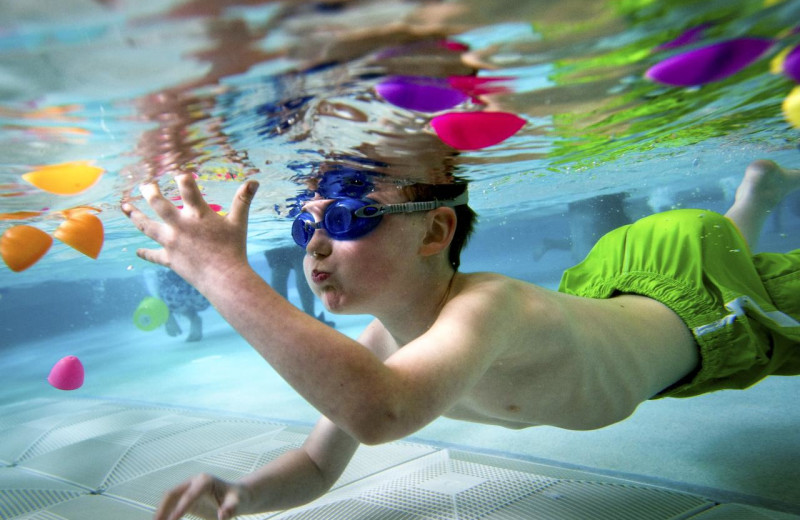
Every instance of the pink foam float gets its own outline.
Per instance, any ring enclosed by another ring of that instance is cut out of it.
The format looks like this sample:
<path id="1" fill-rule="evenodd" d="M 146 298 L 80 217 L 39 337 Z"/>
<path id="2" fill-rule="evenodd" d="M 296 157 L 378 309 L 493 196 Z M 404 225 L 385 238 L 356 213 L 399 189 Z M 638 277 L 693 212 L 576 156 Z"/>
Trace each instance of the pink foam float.
<path id="1" fill-rule="evenodd" d="M 489 77 L 467 76 L 449 76 L 448 81 L 450 86 L 462 92 L 473 99 L 473 101 L 479 102 L 479 96 L 491 94 L 500 94 L 512 92 L 510 88 L 502 83 L 511 81 L 516 78 L 504 76 Z"/>
<path id="2" fill-rule="evenodd" d="M 476 150 L 497 144 L 512 136 L 524 126 L 525 120 L 513 114 L 505 112 L 468 112 L 460 113 L 456 112 L 443 114 L 435 117 L 431 120 L 432 127 L 441 140 L 452 147 L 463 150 Z"/>
<path id="3" fill-rule="evenodd" d="M 75 356 L 66 356 L 60 360 L 53 366 L 47 379 L 48 383 L 54 387 L 61 390 L 74 390 L 80 388 L 84 382 L 84 368 L 79 359 Z"/>
<path id="4" fill-rule="evenodd" d="M 451 87 L 446 79 L 415 76 L 393 76 L 376 85 L 375 90 L 381 97 L 391 104 L 405 109 L 423 112 L 436 112 L 448 109 L 456 106 L 468 99 L 467 95 L 458 90 Z"/>
<path id="5" fill-rule="evenodd" d="M 706 46 L 673 56 L 651 67 L 645 74 L 647 78 L 657 82 L 674 86 L 696 86 L 722 80 L 740 71 L 762 56 L 773 44 L 773 40 L 761 38 L 739 38 Z"/>
<path id="6" fill-rule="evenodd" d="M 429 40 L 390 47 L 380 51 L 374 55 L 376 59 L 388 59 L 405 56 L 423 56 L 443 52 L 461 53 L 469 51 L 469 46 L 463 43 L 446 39 L 433 41 Z"/>

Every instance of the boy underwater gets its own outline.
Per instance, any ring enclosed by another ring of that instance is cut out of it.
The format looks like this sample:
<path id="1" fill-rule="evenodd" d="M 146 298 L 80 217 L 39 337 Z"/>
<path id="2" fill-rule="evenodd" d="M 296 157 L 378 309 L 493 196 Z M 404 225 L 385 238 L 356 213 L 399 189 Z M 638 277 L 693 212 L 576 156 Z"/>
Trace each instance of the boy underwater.
<path id="1" fill-rule="evenodd" d="M 302 446 L 233 483 L 206 474 L 194 477 L 167 493 L 156 514 L 157 519 L 176 519 L 188 511 L 205 517 L 225 519 L 235 515 L 290 508 L 320 497 L 336 482 L 360 443 L 375 444 L 406 437 L 440 416 L 516 428 L 545 424 L 570 429 L 596 429 L 625 419 L 644 401 L 655 397 L 688 396 L 724 388 L 744 388 L 771 374 L 800 374 L 800 252 L 750 255 L 767 215 L 788 192 L 800 188 L 800 170 L 783 169 L 771 161 L 756 161 L 748 167 L 727 215 L 697 210 L 679 210 L 653 215 L 605 235 L 583 262 L 565 272 L 558 292 L 496 274 L 458 272 L 458 254 L 466 235 L 457 215 L 469 215 L 463 194 L 428 205 L 429 198 L 410 200 L 409 190 L 378 186 L 364 197 L 333 200 L 320 196 L 306 203 L 292 230 L 296 242 L 305 247 L 305 277 L 329 312 L 368 314 L 376 317 L 355 342 L 294 307 L 272 290 L 248 265 L 246 250 L 247 220 L 257 183 L 249 181 L 238 189 L 227 217 L 219 216 L 207 206 L 190 174 L 175 177 L 185 206 L 179 211 L 152 183 L 141 187 L 145 199 L 162 221 L 151 220 L 127 202 L 122 209 L 139 230 L 163 247 L 137 251 L 140 258 L 172 268 L 210 300 L 220 313 L 298 392 L 324 415 Z"/>

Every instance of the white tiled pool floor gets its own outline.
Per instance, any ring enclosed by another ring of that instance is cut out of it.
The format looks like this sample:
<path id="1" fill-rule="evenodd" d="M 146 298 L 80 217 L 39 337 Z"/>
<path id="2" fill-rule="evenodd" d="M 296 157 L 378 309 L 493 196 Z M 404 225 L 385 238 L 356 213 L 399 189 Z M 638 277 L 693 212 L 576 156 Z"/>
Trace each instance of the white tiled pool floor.
<path id="1" fill-rule="evenodd" d="M 234 480 L 302 443 L 310 428 L 267 421 L 256 417 L 97 399 L 34 399 L 0 407 L 0 518 L 7 520 L 88 520 L 97 519 L 134 520 L 150 518 L 163 492 L 193 474 L 206 472 Z M 254 515 L 250 518 L 343 520 L 482 519 L 703 519 L 787 519 L 800 517 L 745 504 L 727 503 L 717 498 L 566 467 L 412 442 L 396 442 L 374 447 L 361 447 L 347 470 L 328 494 L 306 506 L 282 512 Z"/>

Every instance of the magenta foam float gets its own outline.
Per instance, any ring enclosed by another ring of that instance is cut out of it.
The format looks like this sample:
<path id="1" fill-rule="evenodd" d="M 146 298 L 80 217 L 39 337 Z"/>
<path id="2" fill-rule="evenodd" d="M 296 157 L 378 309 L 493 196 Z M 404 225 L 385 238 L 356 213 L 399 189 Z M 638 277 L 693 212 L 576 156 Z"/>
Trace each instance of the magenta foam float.
<path id="1" fill-rule="evenodd" d="M 691 50 L 671 57 L 650 68 L 646 73 L 646 77 L 657 82 L 675 86 L 696 86 L 724 79 L 738 72 L 752 63 L 764 54 L 773 44 L 773 40 L 760 38 L 740 38 L 714 44 Z"/>
<path id="2" fill-rule="evenodd" d="M 466 112 L 464 113 L 448 113 L 432 118 L 431 124 L 435 132 L 443 142 L 457 149 L 466 150 L 476 150 L 497 144 L 512 136 L 524 126 L 525 120 L 513 114 L 504 112 Z"/>
<path id="3" fill-rule="evenodd" d="M 54 387 L 61 390 L 74 390 L 80 388 L 84 382 L 84 368 L 79 359 L 75 356 L 66 356 L 57 362 L 53 367 L 47 379 L 50 384 Z"/>

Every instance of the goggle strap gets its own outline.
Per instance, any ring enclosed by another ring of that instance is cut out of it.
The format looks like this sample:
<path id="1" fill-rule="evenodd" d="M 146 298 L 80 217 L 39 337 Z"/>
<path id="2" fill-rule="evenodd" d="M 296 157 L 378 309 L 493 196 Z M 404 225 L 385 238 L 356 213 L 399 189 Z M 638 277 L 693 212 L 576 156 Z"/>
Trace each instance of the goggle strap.
<path id="1" fill-rule="evenodd" d="M 466 191 L 455 199 L 412 202 L 385 205 L 383 204 L 374 204 L 360 208 L 353 213 L 358 217 L 365 218 L 370 218 L 388 214 L 405 213 L 409 213 L 432 210 L 441 207 L 453 207 L 467 204 L 469 198 Z M 369 210 L 371 214 L 366 214 L 365 210 Z"/>

